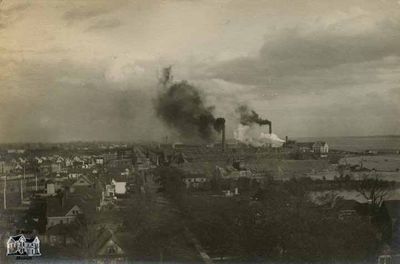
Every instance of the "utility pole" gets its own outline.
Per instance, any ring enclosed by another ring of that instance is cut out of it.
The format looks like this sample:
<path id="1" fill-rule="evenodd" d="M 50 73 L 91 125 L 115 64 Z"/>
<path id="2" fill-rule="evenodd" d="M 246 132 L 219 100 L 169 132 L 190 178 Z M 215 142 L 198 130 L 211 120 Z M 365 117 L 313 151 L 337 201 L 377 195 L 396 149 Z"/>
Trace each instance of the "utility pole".
<path id="1" fill-rule="evenodd" d="M 25 188 L 26 189 L 27 189 L 26 182 L 25 177 L 26 179 L 25 170 L 25 161 L 23 161 L 23 184 Z"/>
<path id="2" fill-rule="evenodd" d="M 3 175 L 4 177 L 4 188 L 3 193 L 4 197 L 3 198 L 4 206 L 4 210 L 8 209 L 7 208 L 6 193 L 7 179 L 7 175 Z"/>
<path id="3" fill-rule="evenodd" d="M 21 175 L 20 182 L 20 187 L 21 201 L 21 205 L 23 201 L 24 196 L 23 198 L 23 186 L 22 181 L 22 177 Z"/>

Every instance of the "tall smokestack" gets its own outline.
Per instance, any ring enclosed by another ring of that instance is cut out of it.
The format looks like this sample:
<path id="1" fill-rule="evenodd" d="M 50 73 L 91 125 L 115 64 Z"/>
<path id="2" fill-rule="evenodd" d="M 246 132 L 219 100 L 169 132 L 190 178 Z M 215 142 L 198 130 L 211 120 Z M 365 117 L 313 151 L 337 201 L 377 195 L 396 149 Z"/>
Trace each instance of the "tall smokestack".
<path id="1" fill-rule="evenodd" d="M 269 122 L 269 134 L 272 134 L 272 122 Z"/>
<path id="2" fill-rule="evenodd" d="M 214 124 L 214 129 L 219 132 L 221 133 L 221 146 L 223 152 L 225 149 L 225 119 L 223 118 L 216 118 Z"/>

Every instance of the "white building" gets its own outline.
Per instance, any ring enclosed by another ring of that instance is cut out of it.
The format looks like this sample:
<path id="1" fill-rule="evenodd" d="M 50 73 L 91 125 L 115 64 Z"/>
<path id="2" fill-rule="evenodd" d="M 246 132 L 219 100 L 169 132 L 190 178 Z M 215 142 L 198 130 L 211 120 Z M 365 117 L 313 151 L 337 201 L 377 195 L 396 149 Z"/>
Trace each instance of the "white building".
<path id="1" fill-rule="evenodd" d="M 113 179 L 112 181 L 112 185 L 116 186 L 115 187 L 115 194 L 118 195 L 122 195 L 126 194 L 126 186 L 127 182 L 125 181 Z"/>

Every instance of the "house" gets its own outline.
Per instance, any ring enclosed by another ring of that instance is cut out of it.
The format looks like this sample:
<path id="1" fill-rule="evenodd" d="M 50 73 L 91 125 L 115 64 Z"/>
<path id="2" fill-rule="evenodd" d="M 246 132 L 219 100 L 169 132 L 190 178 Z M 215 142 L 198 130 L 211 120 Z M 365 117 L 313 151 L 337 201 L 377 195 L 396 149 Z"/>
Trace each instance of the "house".
<path id="1" fill-rule="evenodd" d="M 72 170 L 68 172 L 68 178 L 71 179 L 76 179 L 80 177 L 82 175 L 83 175 L 82 171 L 80 170 Z"/>
<path id="2" fill-rule="evenodd" d="M 27 238 L 22 234 L 19 235 L 10 237 L 7 242 L 7 255 L 20 255 L 35 256 L 39 256 L 41 255 L 40 250 L 40 242 L 37 236 L 33 238 Z"/>
<path id="3" fill-rule="evenodd" d="M 313 152 L 313 147 L 314 143 L 312 142 L 300 142 L 296 143 L 297 150 L 300 152 L 304 153 L 308 153 Z"/>
<path id="4" fill-rule="evenodd" d="M 314 142 L 294 142 L 294 144 L 295 144 L 293 148 L 297 149 L 298 152 L 303 153 L 308 153 L 327 154 L 329 151 L 329 146 L 326 142 L 322 141 L 318 141 Z"/>
<path id="5" fill-rule="evenodd" d="M 26 240 L 27 239 L 23 236 L 25 235 L 19 235 L 15 236 L 10 236 L 7 242 L 7 255 L 25 255 L 24 246 L 23 246 Z"/>
<path id="6" fill-rule="evenodd" d="M 96 157 L 95 160 L 95 164 L 99 165 L 103 165 L 104 163 L 104 158 L 102 157 Z"/>
<path id="7" fill-rule="evenodd" d="M 126 260 L 126 254 L 124 249 L 123 249 L 121 240 L 117 238 L 117 236 L 114 232 L 107 228 L 99 230 L 99 234 L 93 243 L 90 250 L 92 255 L 97 259 L 112 259 L 116 261 L 122 261 Z"/>
<path id="8" fill-rule="evenodd" d="M 74 222 L 79 214 L 82 214 L 83 212 L 80 206 L 77 205 L 81 202 L 77 199 L 69 199 L 62 197 L 56 196 L 58 197 L 49 197 L 47 200 L 47 206 L 46 213 L 47 221 L 46 230 L 50 229 L 49 228 L 58 224 L 68 224 Z"/>
<path id="9" fill-rule="evenodd" d="M 40 242 L 37 236 L 33 238 L 26 238 L 25 245 L 25 251 L 28 256 L 39 256 L 41 255 L 40 250 Z"/>
<path id="10" fill-rule="evenodd" d="M 72 184 L 73 187 L 80 186 L 84 186 L 89 187 L 93 185 L 93 183 L 88 177 L 84 175 L 80 175 L 76 181 Z"/>
<path id="11" fill-rule="evenodd" d="M 327 154 L 329 151 L 329 147 L 327 143 L 323 141 L 317 141 L 312 145 L 312 149 L 314 153 Z"/>
<path id="12" fill-rule="evenodd" d="M 66 158 L 65 161 L 65 166 L 67 167 L 71 167 L 73 164 L 73 160 L 68 158 Z"/>
<path id="13" fill-rule="evenodd" d="M 124 178 L 126 177 L 120 177 L 116 176 L 118 177 L 114 177 L 112 181 L 112 185 L 114 185 L 115 189 L 115 195 L 125 195 L 126 193 L 126 188 L 127 182 Z"/>

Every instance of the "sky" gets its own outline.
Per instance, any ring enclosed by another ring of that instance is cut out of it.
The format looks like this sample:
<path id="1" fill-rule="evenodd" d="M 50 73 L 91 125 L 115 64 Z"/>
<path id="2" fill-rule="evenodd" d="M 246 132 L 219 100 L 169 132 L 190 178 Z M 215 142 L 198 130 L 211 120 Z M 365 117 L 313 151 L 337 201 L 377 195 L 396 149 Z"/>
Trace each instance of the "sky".
<path id="1" fill-rule="evenodd" d="M 358 136 L 400 134 L 400 1 L 384 0 L 256 0 L 252 1 L 242 0 L 140 0 L 85 0 L 64 1 L 50 0 L 2 0 L 0 6 L 0 142 L 51 142 L 85 140 L 158 141 L 168 137 L 179 140 L 179 135 L 155 116 L 154 99 L 160 90 L 158 82 L 162 68 L 171 65 L 175 81 L 186 80 L 198 88 L 208 106 L 215 106 L 215 116 L 224 116 L 227 120 L 227 136 L 231 138 L 238 122 L 235 110 L 239 104 L 247 104 L 273 123 L 274 132 L 280 136 L 299 137 Z"/>

